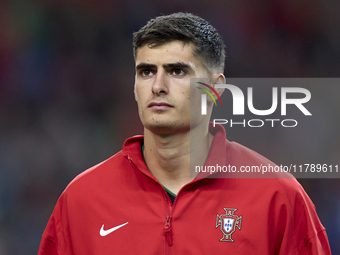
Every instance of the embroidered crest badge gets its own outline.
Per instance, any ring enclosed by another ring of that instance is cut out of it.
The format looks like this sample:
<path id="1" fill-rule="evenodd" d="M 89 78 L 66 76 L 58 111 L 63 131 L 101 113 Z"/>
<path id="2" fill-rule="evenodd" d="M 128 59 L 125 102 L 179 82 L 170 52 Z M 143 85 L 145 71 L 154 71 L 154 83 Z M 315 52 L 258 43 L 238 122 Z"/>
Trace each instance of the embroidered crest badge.
<path id="1" fill-rule="evenodd" d="M 236 228 L 236 227 L 240 230 L 241 230 L 241 226 L 242 216 L 235 215 L 234 212 L 238 209 L 230 208 L 222 208 L 225 210 L 226 214 L 217 215 L 216 222 L 216 228 L 220 226 L 220 229 L 223 235 L 223 237 L 219 241 L 234 242 L 231 235 L 235 232 Z"/>

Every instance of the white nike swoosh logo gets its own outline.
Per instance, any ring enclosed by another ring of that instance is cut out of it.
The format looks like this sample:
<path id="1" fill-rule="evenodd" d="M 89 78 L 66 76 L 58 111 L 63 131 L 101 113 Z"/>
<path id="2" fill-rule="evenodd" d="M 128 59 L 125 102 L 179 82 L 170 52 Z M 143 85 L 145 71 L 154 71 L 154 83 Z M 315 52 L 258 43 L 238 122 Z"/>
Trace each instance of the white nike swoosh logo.
<path id="1" fill-rule="evenodd" d="M 105 236 L 111 233 L 124 226 L 129 223 L 127 222 L 125 223 L 120 225 L 107 230 L 104 230 L 104 223 L 102 226 L 100 230 L 100 234 L 101 236 Z"/>

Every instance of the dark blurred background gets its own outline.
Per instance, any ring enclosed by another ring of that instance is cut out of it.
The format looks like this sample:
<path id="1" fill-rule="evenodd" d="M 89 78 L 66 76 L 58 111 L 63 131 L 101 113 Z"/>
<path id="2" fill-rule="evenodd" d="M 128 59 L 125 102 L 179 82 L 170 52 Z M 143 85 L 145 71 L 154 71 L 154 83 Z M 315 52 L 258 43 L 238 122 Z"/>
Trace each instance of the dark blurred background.
<path id="1" fill-rule="evenodd" d="M 260 1 L 246 0 L 155 1 L 91 0 L 1 0 L 0 5 L 0 255 L 32 255 L 37 253 L 42 233 L 60 194 L 71 180 L 79 173 L 118 152 L 126 138 L 143 132 L 133 95 L 134 67 L 131 42 L 132 35 L 152 17 L 179 11 L 193 12 L 210 21 L 223 36 L 227 46 L 226 77 L 340 77 L 340 0 L 264 0 Z M 228 137 L 260 152 L 274 161 L 286 157 L 286 163 L 295 158 L 292 148 L 299 151 L 299 157 L 304 158 L 320 154 L 327 164 L 338 162 L 340 154 L 339 145 L 339 90 L 328 91 L 331 98 L 325 96 L 318 101 L 325 114 L 322 124 L 305 129 L 303 137 L 291 137 L 281 130 L 245 136 L 242 130 L 230 131 Z M 327 230 L 333 253 L 340 254 L 340 179 L 298 179 L 315 204 L 321 220 Z"/>

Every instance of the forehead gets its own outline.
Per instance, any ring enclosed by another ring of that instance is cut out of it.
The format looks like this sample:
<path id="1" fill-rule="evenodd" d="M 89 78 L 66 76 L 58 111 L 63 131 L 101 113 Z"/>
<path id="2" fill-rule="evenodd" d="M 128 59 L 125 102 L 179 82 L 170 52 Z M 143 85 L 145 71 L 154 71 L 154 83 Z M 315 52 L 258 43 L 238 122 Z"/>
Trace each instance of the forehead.
<path id="1" fill-rule="evenodd" d="M 144 45 L 138 49 L 136 57 L 136 65 L 137 65 L 143 62 L 157 65 L 161 65 L 167 63 L 174 63 L 181 62 L 189 64 L 191 63 L 197 66 L 201 66 L 201 62 L 193 55 L 194 49 L 194 45 L 191 43 L 186 43 L 179 41 L 174 41 L 158 46 L 153 47 L 148 45 Z"/>

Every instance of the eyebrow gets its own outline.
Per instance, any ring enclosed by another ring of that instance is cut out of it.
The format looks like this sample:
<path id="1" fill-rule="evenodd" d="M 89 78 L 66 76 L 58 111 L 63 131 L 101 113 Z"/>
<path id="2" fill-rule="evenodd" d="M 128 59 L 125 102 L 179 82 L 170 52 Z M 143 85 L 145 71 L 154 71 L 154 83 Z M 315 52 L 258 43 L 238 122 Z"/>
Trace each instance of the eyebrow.
<path id="1" fill-rule="evenodd" d="M 189 65 L 182 62 L 178 62 L 176 63 L 171 63 L 163 65 L 164 68 L 188 68 L 192 69 L 191 68 Z"/>
<path id="2" fill-rule="evenodd" d="M 165 64 L 164 63 L 163 68 L 167 69 L 168 68 L 185 68 L 192 69 L 189 65 L 182 62 L 177 62 L 175 63 L 171 63 Z M 153 64 L 144 63 L 142 62 L 136 66 L 136 70 L 142 69 L 157 68 L 157 66 Z"/>
<path id="3" fill-rule="evenodd" d="M 145 63 L 141 63 L 136 66 L 136 70 L 141 69 L 157 68 L 156 67 L 156 65 L 152 64 Z"/>

